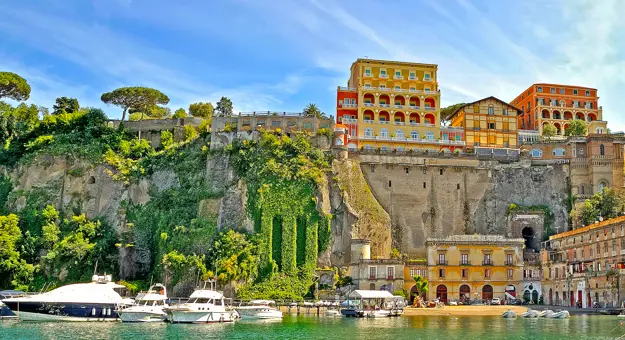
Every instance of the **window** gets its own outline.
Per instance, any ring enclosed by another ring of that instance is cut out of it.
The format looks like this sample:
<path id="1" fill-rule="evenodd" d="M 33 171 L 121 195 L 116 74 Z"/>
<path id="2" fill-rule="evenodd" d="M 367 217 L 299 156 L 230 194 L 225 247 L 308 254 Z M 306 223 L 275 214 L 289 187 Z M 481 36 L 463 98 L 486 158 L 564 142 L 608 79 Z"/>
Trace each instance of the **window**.
<path id="1" fill-rule="evenodd" d="M 445 254 L 441 253 L 439 253 L 438 256 L 438 264 L 441 265 L 445 265 L 446 263 L 446 258 Z"/>
<path id="2" fill-rule="evenodd" d="M 532 158 L 542 158 L 542 150 L 538 149 L 533 149 L 530 153 Z"/>
<path id="3" fill-rule="evenodd" d="M 599 183 L 599 187 L 600 191 L 603 191 L 604 188 L 608 188 L 608 184 L 605 182 L 603 181 Z"/>
<path id="4" fill-rule="evenodd" d="M 429 73 L 425 73 L 427 74 L 424 74 L 424 80 L 430 80 L 431 78 L 430 74 Z"/>
<path id="5" fill-rule="evenodd" d="M 556 89 L 554 88 L 549 89 L 552 90 L 550 92 L 554 94 L 556 93 Z"/>
<path id="6" fill-rule="evenodd" d="M 603 156 L 605 155 L 605 148 L 603 144 L 601 144 L 600 147 L 600 155 Z"/>
<path id="7" fill-rule="evenodd" d="M 395 86 L 394 88 L 395 90 L 399 90 L 402 88 L 399 86 Z M 398 105 L 397 102 L 396 105 Z"/>
<path id="8" fill-rule="evenodd" d="M 396 269 L 392 266 L 388 266 L 387 269 L 387 279 L 391 280 L 394 279 L 394 269 Z"/>
<path id="9" fill-rule="evenodd" d="M 513 255 L 511 254 L 506 254 L 506 265 L 513 265 Z"/>
<path id="10" fill-rule="evenodd" d="M 585 96 L 590 96 L 590 91 L 588 90 L 585 91 Z"/>
<path id="11" fill-rule="evenodd" d="M 373 131 L 373 129 L 371 128 L 365 128 L 364 131 L 364 136 L 367 137 L 372 137 L 374 136 Z"/>
<path id="12" fill-rule="evenodd" d="M 379 87 L 381 89 L 385 89 L 386 87 L 386 85 L 384 84 L 380 84 Z"/>
<path id="13" fill-rule="evenodd" d="M 350 99 L 346 98 L 344 100 L 344 104 L 350 104 Z"/>
<path id="14" fill-rule="evenodd" d="M 509 109 L 505 108 L 503 110 L 503 115 L 506 116 L 508 115 L 508 110 Z"/>
<path id="15" fill-rule="evenodd" d="M 389 180 L 388 185 L 390 187 L 392 187 L 392 182 L 393 181 Z"/>
<path id="16" fill-rule="evenodd" d="M 491 254 L 484 254 L 484 259 L 483 264 L 486 265 L 492 265 L 491 258 Z"/>
<path id="17" fill-rule="evenodd" d="M 395 136 L 398 138 L 404 139 L 402 138 L 404 138 L 404 134 L 403 130 L 398 130 L 400 129 L 396 130 Z"/>
<path id="18" fill-rule="evenodd" d="M 457 190 L 460 190 L 460 184 L 457 184 Z"/>
<path id="19" fill-rule="evenodd" d="M 543 88 L 539 86 L 538 88 L 537 86 L 537 92 L 543 93 L 541 92 L 543 92 Z"/>
<path id="20" fill-rule="evenodd" d="M 488 267 L 487 270 L 486 268 L 484 272 L 484 276 L 487 280 L 488 279 L 491 277 L 491 271 Z"/>
<path id="21" fill-rule="evenodd" d="M 369 278 L 372 279 L 376 279 L 377 277 L 377 268 L 372 266 L 370 267 L 369 268 Z"/>
<path id="22" fill-rule="evenodd" d="M 412 132 L 411 130 L 411 138 L 414 139 L 418 139 L 419 137 L 419 135 L 418 131 L 413 130 Z"/>
<path id="23" fill-rule="evenodd" d="M 434 140 L 434 135 L 431 131 L 427 131 L 426 136 L 427 140 Z"/>
<path id="24" fill-rule="evenodd" d="M 564 94 L 565 93 L 565 89 L 563 88 L 560 89 L 560 94 Z"/>
<path id="25" fill-rule="evenodd" d="M 423 182 L 423 188 L 426 189 L 426 182 Z"/>
<path id="26" fill-rule="evenodd" d="M 462 278 L 466 279 L 467 277 L 468 279 L 468 269 L 464 268 L 462 270 Z"/>
<path id="27" fill-rule="evenodd" d="M 512 279 L 513 277 L 513 269 L 507 269 L 507 277 L 508 279 Z"/>
<path id="28" fill-rule="evenodd" d="M 401 71 L 395 71 L 395 75 L 396 77 L 400 77 L 401 75 Z"/>
<path id="29" fill-rule="evenodd" d="M 380 136 L 383 137 L 388 137 L 389 133 L 388 135 L 388 130 L 386 128 L 382 128 L 380 131 Z"/>
<path id="30" fill-rule="evenodd" d="M 372 163 L 370 166 L 370 172 L 375 172 L 375 167 Z"/>
<path id="31" fill-rule="evenodd" d="M 488 115 L 494 115 L 494 108 L 493 106 L 489 106 L 488 109 Z"/>
<path id="32" fill-rule="evenodd" d="M 412 92 L 415 92 L 416 90 L 416 88 L 414 87 L 410 87 L 410 89 L 408 89 Z"/>
<path id="33" fill-rule="evenodd" d="M 409 78 L 412 79 L 416 79 L 416 77 L 415 72 L 410 72 L 409 74 Z"/>
<path id="34" fill-rule="evenodd" d="M 461 255 L 461 264 L 464 265 L 468 265 L 469 263 L 468 258 L 468 254 L 464 253 L 462 254 Z"/>
<path id="35" fill-rule="evenodd" d="M 371 84 L 367 83 L 363 86 L 367 87 L 371 87 Z"/>
<path id="36" fill-rule="evenodd" d="M 365 71 L 365 76 L 370 76 L 371 74 L 371 70 L 370 68 L 366 68 Z"/>
<path id="37" fill-rule="evenodd" d="M 356 99 L 352 98 L 351 100 L 351 104 L 356 104 Z"/>
<path id="38" fill-rule="evenodd" d="M 410 277 L 413 277 L 419 275 L 417 274 L 418 270 L 419 269 L 414 268 L 410 268 Z"/>
<path id="39" fill-rule="evenodd" d="M 561 148 L 557 148 L 553 150 L 553 156 L 557 156 L 562 157 L 560 156 L 565 156 L 565 149 Z"/>
<path id="40" fill-rule="evenodd" d="M 386 75 L 386 70 L 385 69 L 381 69 L 380 72 L 381 75 Z"/>
<path id="41" fill-rule="evenodd" d="M 445 274 L 444 269 L 439 269 L 438 275 L 439 273 L 439 278 L 444 278 L 445 276 Z"/>
<path id="42" fill-rule="evenodd" d="M 573 95 L 578 95 L 578 90 L 576 89 L 573 90 Z"/>
<path id="43" fill-rule="evenodd" d="M 496 128 L 496 124 L 494 122 L 492 123 L 488 123 L 489 129 L 494 129 Z"/>
<path id="44" fill-rule="evenodd" d="M 474 113 L 479 113 L 480 111 L 479 105 L 474 105 Z"/>

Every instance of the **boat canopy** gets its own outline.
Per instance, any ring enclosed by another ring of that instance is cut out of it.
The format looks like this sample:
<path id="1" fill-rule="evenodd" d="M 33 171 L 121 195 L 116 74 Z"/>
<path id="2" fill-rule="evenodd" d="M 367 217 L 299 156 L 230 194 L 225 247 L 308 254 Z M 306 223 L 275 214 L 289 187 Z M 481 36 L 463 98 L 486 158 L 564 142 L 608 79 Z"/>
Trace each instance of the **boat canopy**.
<path id="1" fill-rule="evenodd" d="M 355 290 L 348 296 L 353 297 L 365 299 L 389 299 L 393 298 L 393 296 L 390 292 L 386 291 L 372 290 Z"/>

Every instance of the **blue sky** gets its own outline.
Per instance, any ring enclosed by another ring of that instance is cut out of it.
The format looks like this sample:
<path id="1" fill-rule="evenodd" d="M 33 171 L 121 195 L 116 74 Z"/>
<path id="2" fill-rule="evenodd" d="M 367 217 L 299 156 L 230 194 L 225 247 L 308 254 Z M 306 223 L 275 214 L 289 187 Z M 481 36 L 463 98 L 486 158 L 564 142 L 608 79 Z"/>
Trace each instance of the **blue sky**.
<path id="1" fill-rule="evenodd" d="M 197 101 L 215 101 L 223 95 L 232 98 L 236 111 L 299 111 L 308 103 L 315 102 L 327 113 L 334 114 L 337 85 L 346 85 L 351 63 L 359 57 L 387 59 L 438 64 L 442 106 L 493 95 L 508 102 L 535 81 L 598 87 L 605 118 L 613 131 L 625 130 L 625 116 L 621 112 L 625 102 L 625 0 L 502 0 L 398 0 L 388 1 L 342 0 L 233 0 L 229 1 L 199 0 L 164 1 L 160 0 L 0 0 L 0 69 L 16 72 L 27 78 L 33 88 L 30 102 L 50 107 L 58 96 L 76 96 L 83 106 L 103 107 L 110 117 L 120 117 L 120 109 L 103 105 L 99 100 L 101 93 L 123 86 L 149 86 L 157 88 L 170 96 L 172 110 Z"/>

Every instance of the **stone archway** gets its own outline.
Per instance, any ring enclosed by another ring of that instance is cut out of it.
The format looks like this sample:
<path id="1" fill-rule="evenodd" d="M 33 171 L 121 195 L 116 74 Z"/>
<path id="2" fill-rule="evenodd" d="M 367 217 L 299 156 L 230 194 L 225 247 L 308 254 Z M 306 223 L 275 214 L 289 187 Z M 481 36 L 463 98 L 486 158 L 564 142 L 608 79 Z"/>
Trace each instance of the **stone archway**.
<path id="1" fill-rule="evenodd" d="M 459 297 L 460 301 L 470 300 L 471 297 L 470 292 L 470 288 L 468 285 L 464 284 L 460 286 L 459 291 Z"/>
<path id="2" fill-rule="evenodd" d="M 525 248 L 527 249 L 531 249 L 537 252 L 540 248 L 540 239 L 538 239 L 533 227 L 529 226 L 527 226 L 522 229 L 521 234 L 523 238 L 525 241 Z"/>
<path id="3" fill-rule="evenodd" d="M 482 300 L 487 301 L 489 301 L 493 299 L 493 287 L 490 285 L 485 285 L 482 289 Z"/>
<path id="4" fill-rule="evenodd" d="M 441 284 L 442 285 L 437 286 L 436 291 L 436 297 L 442 302 L 446 304 L 447 302 L 447 288 L 446 286 Z"/>

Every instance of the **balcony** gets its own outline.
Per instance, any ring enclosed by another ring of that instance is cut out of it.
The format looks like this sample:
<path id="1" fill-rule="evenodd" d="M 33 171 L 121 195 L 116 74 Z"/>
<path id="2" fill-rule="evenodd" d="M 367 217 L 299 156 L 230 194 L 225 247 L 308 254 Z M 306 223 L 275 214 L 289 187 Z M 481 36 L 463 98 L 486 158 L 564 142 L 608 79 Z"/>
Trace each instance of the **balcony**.
<path id="1" fill-rule="evenodd" d="M 427 111 L 433 111 L 437 109 L 434 107 L 425 106 L 427 107 L 423 108 Z"/>
<path id="2" fill-rule="evenodd" d="M 363 122 L 366 123 L 372 124 L 376 122 L 373 120 L 367 119 L 363 119 Z"/>
<path id="3" fill-rule="evenodd" d="M 370 90 L 370 91 L 374 91 L 377 90 L 377 87 L 366 86 L 362 86 L 364 87 L 360 87 L 365 91 Z"/>
<path id="4" fill-rule="evenodd" d="M 377 106 L 384 108 L 389 108 L 391 107 L 390 104 L 387 104 L 381 103 Z"/>
<path id="5" fill-rule="evenodd" d="M 355 91 L 358 89 L 350 87 L 345 87 L 339 86 L 339 90 L 342 91 Z"/>
<path id="6" fill-rule="evenodd" d="M 349 118 L 343 118 L 342 121 L 343 123 L 352 124 L 357 124 L 358 122 L 358 120 L 357 119 Z"/>
<path id="7" fill-rule="evenodd" d="M 392 106 L 395 108 L 402 109 L 404 109 L 407 107 L 404 105 L 396 104 Z"/>
<path id="8" fill-rule="evenodd" d="M 374 275 L 369 275 L 369 280 L 376 280 L 376 276 Z"/>
<path id="9" fill-rule="evenodd" d="M 433 79 L 429 77 L 424 77 L 423 81 L 430 82 L 428 81 L 433 81 Z"/>
<path id="10" fill-rule="evenodd" d="M 389 121 L 385 121 L 381 120 L 380 119 L 379 124 L 390 124 L 390 122 Z"/>
<path id="11" fill-rule="evenodd" d="M 380 73 L 379 76 L 379 78 L 383 78 L 386 79 L 389 77 L 387 76 L 389 75 L 385 74 Z"/>
<path id="12" fill-rule="evenodd" d="M 343 103 L 342 102 L 341 107 L 346 108 L 357 108 L 358 105 L 356 104 L 350 104 L 352 103 L 348 104 Z"/>
<path id="13" fill-rule="evenodd" d="M 494 265 L 492 260 L 484 260 L 482 263 L 483 266 L 492 266 Z"/>
<path id="14" fill-rule="evenodd" d="M 418 80 L 418 77 L 414 76 L 409 76 L 409 78 L 407 79 L 412 80 Z"/>
<path id="15" fill-rule="evenodd" d="M 434 124 L 428 123 L 424 123 L 424 126 L 429 127 L 433 127 L 436 125 Z"/>
<path id="16" fill-rule="evenodd" d="M 449 264 L 448 263 L 446 260 L 438 260 L 437 263 L 437 265 L 441 266 L 445 266 Z"/>
<path id="17" fill-rule="evenodd" d="M 373 103 L 363 103 L 363 106 L 368 107 L 373 107 L 376 105 Z"/>
<path id="18" fill-rule="evenodd" d="M 394 280 L 394 276 L 390 275 L 389 276 L 388 275 L 386 279 L 389 280 Z"/>
<path id="19" fill-rule="evenodd" d="M 415 110 L 419 110 L 420 108 L 420 106 L 414 105 L 410 105 L 409 108 Z"/>
<path id="20" fill-rule="evenodd" d="M 504 263 L 505 266 L 514 266 L 516 265 L 514 261 L 510 261 L 506 260 Z"/>
<path id="21" fill-rule="evenodd" d="M 400 75 L 396 75 L 395 74 L 394 79 L 399 80 L 403 80 L 404 78 L 404 77 Z"/>
<path id="22" fill-rule="evenodd" d="M 420 124 L 419 123 L 411 122 L 408 124 L 411 126 L 420 126 Z"/>
<path id="23" fill-rule="evenodd" d="M 371 77 L 372 76 L 371 73 L 368 73 L 366 72 L 362 75 L 365 77 Z"/>
<path id="24" fill-rule="evenodd" d="M 459 261 L 459 265 L 462 266 L 469 266 L 471 265 L 471 261 L 467 261 L 469 260 L 465 261 Z"/>

